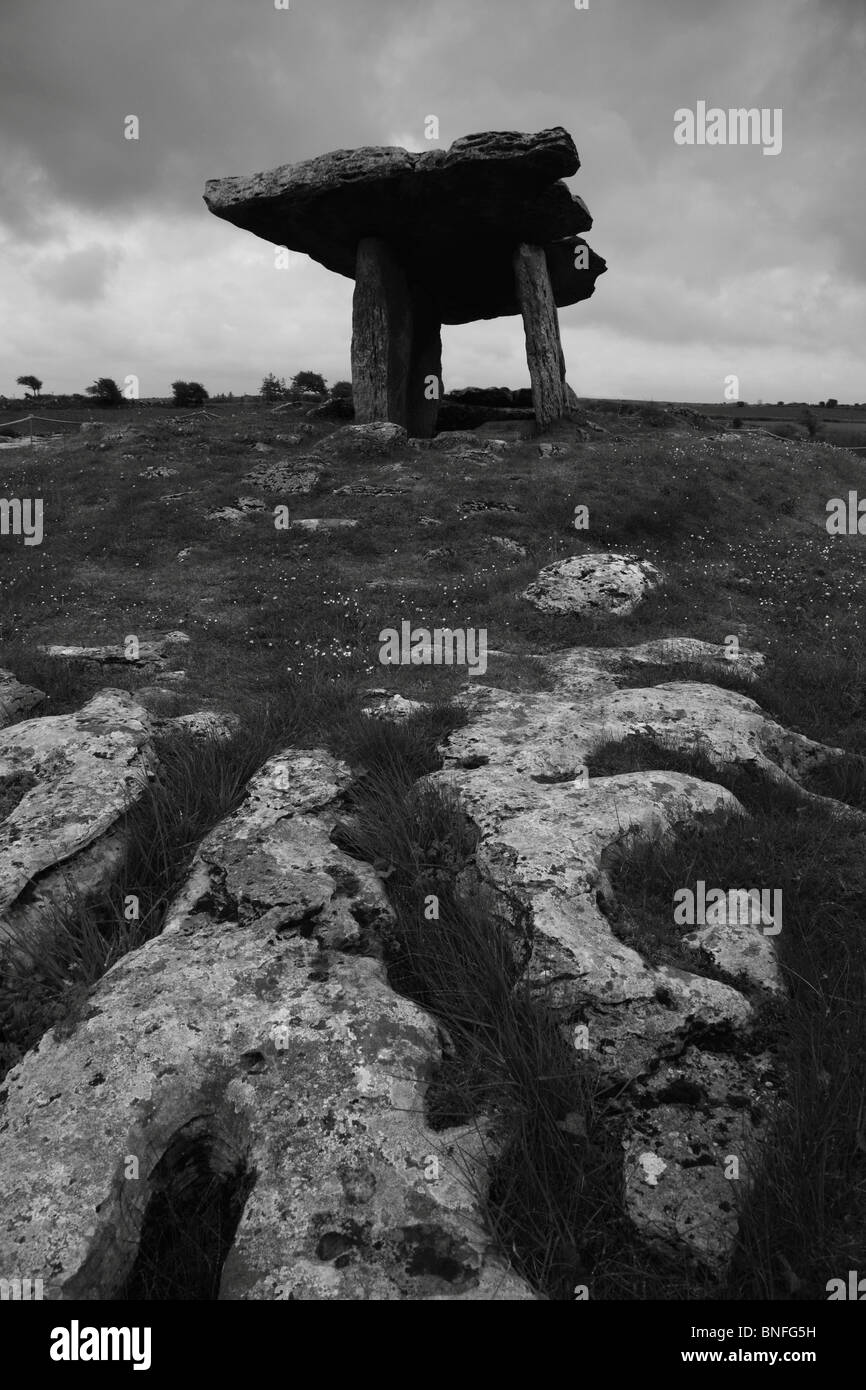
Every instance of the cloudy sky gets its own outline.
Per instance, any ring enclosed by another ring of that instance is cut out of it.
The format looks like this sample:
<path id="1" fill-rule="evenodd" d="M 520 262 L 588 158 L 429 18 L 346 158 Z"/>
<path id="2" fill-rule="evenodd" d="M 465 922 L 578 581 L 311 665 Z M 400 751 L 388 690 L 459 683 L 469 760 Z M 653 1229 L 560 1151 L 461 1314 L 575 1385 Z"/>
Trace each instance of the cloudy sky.
<path id="1" fill-rule="evenodd" d="M 210 215 L 201 199 L 206 178 L 257 171 L 363 143 L 426 150 L 425 118 L 438 116 L 441 146 L 477 130 L 568 128 L 584 166 L 571 182 L 595 217 L 588 239 L 609 264 L 592 300 L 560 311 L 569 380 L 580 395 L 721 401 L 727 376 L 736 375 L 746 400 L 866 400 L 866 228 L 863 172 L 866 137 L 866 0 L 591 0 L 579 11 L 574 0 L 291 0 L 280 10 L 273 0 L 0 0 L 0 394 L 13 395 L 18 374 L 36 373 L 49 391 L 82 391 L 96 376 L 138 376 L 142 395 L 167 395 L 175 377 L 199 379 L 213 392 L 256 390 L 264 374 L 316 369 L 330 381 L 348 377 L 352 283 L 297 255 L 279 271 L 270 245 Z M 445 386 L 528 384 L 520 319 L 513 317 L 443 330 Z M 782 110 L 782 150 L 765 156 L 760 146 L 675 144 L 675 111 L 708 107 Z M 139 117 L 139 140 L 123 138 L 128 115 Z"/>

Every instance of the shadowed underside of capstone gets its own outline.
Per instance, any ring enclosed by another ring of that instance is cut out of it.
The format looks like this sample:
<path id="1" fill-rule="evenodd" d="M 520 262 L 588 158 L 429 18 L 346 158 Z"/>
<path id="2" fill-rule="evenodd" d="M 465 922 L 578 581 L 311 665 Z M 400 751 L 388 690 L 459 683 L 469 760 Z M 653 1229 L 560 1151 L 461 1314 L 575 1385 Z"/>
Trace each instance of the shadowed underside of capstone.
<path id="1" fill-rule="evenodd" d="M 586 204 L 562 182 L 581 166 L 573 140 L 562 127 L 536 133 L 488 132 L 465 136 L 446 149 L 417 154 L 395 147 L 369 147 L 335 152 L 252 176 L 209 180 L 204 201 L 212 213 L 270 242 L 311 256 L 329 269 L 355 280 L 352 350 L 353 391 L 357 421 L 388 419 L 423 437 L 434 433 L 441 383 L 441 325 L 522 313 L 537 425 L 542 429 L 565 413 L 567 402 L 557 309 L 587 299 L 607 265 L 580 236 L 593 225 Z"/>

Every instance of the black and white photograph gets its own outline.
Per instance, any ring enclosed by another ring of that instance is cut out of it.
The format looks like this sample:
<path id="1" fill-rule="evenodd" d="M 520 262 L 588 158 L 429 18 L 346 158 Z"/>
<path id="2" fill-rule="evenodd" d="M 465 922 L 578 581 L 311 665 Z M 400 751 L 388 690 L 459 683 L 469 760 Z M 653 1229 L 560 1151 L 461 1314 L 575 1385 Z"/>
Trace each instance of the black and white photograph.
<path id="1" fill-rule="evenodd" d="M 0 0 L 0 1323 L 29 1370 L 54 1378 L 95 1372 L 256 1372 L 296 1328 L 289 1311 L 215 1310 L 190 1304 L 569 1301 L 580 1354 L 625 1373 L 717 1364 L 830 1367 L 855 1333 L 855 1314 L 824 1305 L 866 1300 L 866 0 Z"/>

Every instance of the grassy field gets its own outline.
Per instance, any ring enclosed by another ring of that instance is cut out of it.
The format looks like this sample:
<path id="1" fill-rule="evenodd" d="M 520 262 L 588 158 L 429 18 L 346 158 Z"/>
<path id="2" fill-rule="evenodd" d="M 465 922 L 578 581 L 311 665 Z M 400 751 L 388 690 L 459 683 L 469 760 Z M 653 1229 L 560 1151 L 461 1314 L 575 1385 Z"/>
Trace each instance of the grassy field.
<path id="1" fill-rule="evenodd" d="M 588 641 L 605 646 L 681 632 L 715 641 L 735 632 L 749 643 L 820 662 L 826 649 L 854 659 L 862 648 L 863 538 L 828 536 L 824 524 L 828 499 L 866 488 L 865 460 L 833 448 L 765 438 L 645 428 L 638 417 L 593 416 L 608 432 L 579 443 L 562 431 L 563 457 L 541 461 L 532 439 L 516 439 L 499 461 L 467 464 L 439 451 L 406 449 L 385 459 L 333 459 L 322 495 L 287 499 L 263 493 L 269 508 L 285 501 L 292 517 L 339 516 L 359 519 L 356 531 L 314 533 L 276 529 L 270 509 L 235 524 L 205 519 L 205 513 L 257 490 L 241 478 L 257 462 L 313 453 L 333 426 L 322 424 L 301 445 L 284 445 L 277 436 L 294 432 L 292 412 L 218 407 L 218 417 L 133 410 L 89 415 L 105 428 L 0 453 L 5 497 L 43 498 L 45 540 L 36 547 L 13 535 L 0 537 L 0 660 L 50 691 L 53 709 L 72 707 L 102 673 L 64 668 L 36 656 L 37 644 L 119 642 L 126 635 L 181 628 L 193 639 L 183 651 L 185 709 L 205 703 L 238 710 L 283 698 L 288 679 L 331 678 L 418 694 L 449 694 L 461 681 L 450 669 L 381 666 L 378 632 L 408 619 L 417 624 L 485 627 L 489 647 L 524 654 Z M 540 616 L 518 596 L 540 566 L 562 556 L 605 546 L 634 549 L 661 564 L 670 579 L 664 591 L 631 619 L 596 622 Z M 528 552 L 516 560 L 490 542 L 491 535 L 512 539 Z M 589 530 L 574 531 L 574 508 L 589 507 Z M 386 496 L 340 494 L 339 488 L 359 483 Z M 170 477 L 144 478 L 145 468 L 175 469 Z M 481 432 L 494 437 L 512 428 L 490 425 Z M 490 510 L 468 511 L 480 498 Z"/>
<path id="2" fill-rule="evenodd" d="M 750 693 L 791 729 L 866 754 L 866 537 L 827 534 L 826 502 L 866 488 L 865 457 L 835 447 L 738 430 L 719 433 L 652 409 L 589 409 L 590 430 L 567 425 L 548 436 L 563 452 L 542 460 L 537 442 L 510 425 L 486 425 L 476 436 L 510 440 L 498 459 L 407 447 L 377 459 L 330 450 L 326 423 L 292 445 L 302 413 L 220 405 L 209 414 L 143 409 L 81 412 L 95 428 L 0 452 L 1 496 L 44 500 L 44 542 L 28 547 L 20 535 L 0 536 L 0 665 L 49 692 L 46 713 L 75 709 L 100 685 L 143 686 L 139 670 L 54 660 L 37 654 L 38 643 L 95 644 L 182 628 L 192 639 L 172 660 L 187 673 L 170 694 L 144 696 L 157 713 L 216 707 L 240 715 L 239 733 L 226 745 L 164 741 L 162 776 L 128 819 L 131 853 L 109 895 L 70 923 L 54 958 L 36 961 L 28 988 L 0 996 L 7 1066 L 53 1022 L 72 1027 L 90 986 L 119 955 L 155 934 L 199 838 L 238 802 L 250 773 L 278 746 L 327 744 L 358 769 L 352 852 L 393 866 L 387 885 L 398 916 L 388 962 L 395 984 L 441 1017 L 455 1046 L 431 1102 L 443 1126 L 490 1104 L 515 1118 L 488 1200 L 490 1224 L 527 1278 L 557 1300 L 590 1274 L 595 1298 L 702 1298 L 709 1291 L 688 1273 L 659 1269 L 622 1220 L 617 1123 L 538 1008 L 514 988 L 515 968 L 480 904 L 450 901 L 442 885 L 471 855 L 472 837 L 457 806 L 418 793 L 414 778 L 437 765 L 435 742 L 457 717 L 443 705 L 466 681 L 452 668 L 382 666 L 378 633 L 401 624 L 486 628 L 491 655 L 485 683 L 523 690 L 542 680 L 525 656 L 578 645 L 626 645 L 659 636 L 689 635 L 721 643 L 731 634 L 769 654 L 768 667 Z M 856 1020 L 864 1000 L 862 836 L 824 819 L 806 821 L 765 787 L 733 786 L 756 818 L 745 838 L 741 820 L 647 856 L 618 882 L 624 937 L 640 925 L 649 954 L 677 959 L 663 904 L 702 854 L 718 881 L 739 881 L 762 858 L 800 903 L 785 943 L 787 970 L 804 981 L 783 1017 L 767 1015 L 767 1034 L 796 1061 L 796 1127 L 777 1136 L 765 1182 L 748 1211 L 727 1297 L 818 1298 L 822 1269 L 847 1270 L 862 1223 L 865 1044 Z M 598 621 L 541 615 L 520 598 L 521 589 L 551 560 L 604 547 L 630 551 L 659 564 L 668 582 L 630 618 Z M 323 490 L 310 498 L 263 494 L 268 507 L 234 524 L 204 514 L 257 491 L 242 476 L 258 463 L 317 452 L 328 454 Z M 358 714 L 373 686 L 437 702 L 434 712 L 402 728 L 372 724 Z M 358 529 L 316 533 L 275 529 L 271 508 L 285 501 L 292 517 L 357 518 Z M 433 955 L 417 932 L 418 904 L 431 891 L 444 894 L 442 948 Z M 602 749 L 595 771 L 665 764 L 665 749 Z M 833 794 L 863 805 L 863 764 L 854 757 Z M 589 1143 L 578 1165 L 561 1121 L 575 1111 L 585 1118 Z M 122 924 L 123 897 L 146 889 L 141 923 Z M 588 530 L 573 528 L 578 505 L 589 508 Z M 526 554 L 508 554 L 491 537 L 515 541 Z M 151 467 L 172 469 L 171 476 L 142 477 Z M 678 673 L 643 672 L 643 683 Z"/>

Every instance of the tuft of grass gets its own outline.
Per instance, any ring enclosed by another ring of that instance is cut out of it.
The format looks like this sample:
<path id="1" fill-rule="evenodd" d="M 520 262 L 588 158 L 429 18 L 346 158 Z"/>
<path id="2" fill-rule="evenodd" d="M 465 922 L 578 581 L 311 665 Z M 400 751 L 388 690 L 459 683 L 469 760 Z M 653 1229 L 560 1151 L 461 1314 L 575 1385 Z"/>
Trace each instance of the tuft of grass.
<path id="1" fill-rule="evenodd" d="M 352 813 L 335 836 L 343 850 L 377 865 L 384 873 L 397 920 L 385 952 L 391 984 L 437 1018 L 447 1043 L 445 1062 L 428 1098 L 428 1119 L 439 1129 L 485 1116 L 498 1133 L 488 1191 L 478 1193 L 490 1227 L 507 1257 L 532 1285 L 553 1299 L 573 1299 L 575 1285 L 587 1279 L 597 1251 L 610 1242 L 622 1213 L 621 1166 L 615 1126 L 605 1115 L 597 1079 L 589 1066 L 581 1063 L 544 1005 L 532 996 L 522 978 L 528 944 L 525 932 L 497 916 L 472 877 L 477 836 L 449 787 L 413 779 L 421 760 L 404 761 L 405 746 L 419 735 L 405 725 L 385 725 L 374 733 L 376 761 L 357 782 L 351 799 Z"/>

